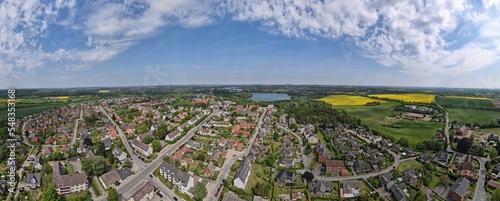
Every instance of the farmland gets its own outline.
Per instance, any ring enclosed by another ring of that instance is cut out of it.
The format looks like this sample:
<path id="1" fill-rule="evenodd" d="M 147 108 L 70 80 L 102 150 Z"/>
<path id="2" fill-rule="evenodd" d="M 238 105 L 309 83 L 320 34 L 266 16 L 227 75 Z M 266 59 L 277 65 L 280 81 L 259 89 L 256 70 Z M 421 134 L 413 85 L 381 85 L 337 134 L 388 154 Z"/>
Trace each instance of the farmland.
<path id="1" fill-rule="evenodd" d="M 456 96 L 452 98 L 451 99 L 449 95 L 445 97 L 436 97 L 436 102 L 441 105 L 445 107 L 460 108 L 480 109 L 495 108 L 495 105 L 490 101 L 492 100 L 487 100 L 483 98 L 479 99 L 476 99 L 464 97 L 460 97 Z"/>
<path id="2" fill-rule="evenodd" d="M 492 100 L 491 98 L 481 97 L 464 96 L 445 96 L 445 98 L 465 99 L 478 100 Z"/>
<path id="3" fill-rule="evenodd" d="M 391 109 L 399 105 L 399 103 L 391 102 L 385 102 L 377 106 L 368 107 L 364 106 L 335 106 L 336 109 L 344 110 L 351 115 L 361 119 L 363 124 L 366 124 L 370 128 L 378 131 L 382 133 L 392 135 L 397 140 L 402 137 L 409 139 L 411 145 L 415 147 L 416 143 L 433 138 L 436 133 L 436 130 L 443 127 L 445 123 L 437 122 L 417 122 L 409 120 L 404 120 L 388 119 L 387 116 L 392 116 L 400 113 Z M 400 128 L 387 127 L 383 125 L 393 125 Z"/>
<path id="4" fill-rule="evenodd" d="M 340 95 L 331 95 L 320 99 L 318 100 L 323 101 L 329 103 L 335 106 L 348 105 L 365 105 L 366 103 L 373 102 L 385 102 L 379 100 L 373 99 L 366 97 L 360 96 Z"/>
<path id="5" fill-rule="evenodd" d="M 500 112 L 496 111 L 479 110 L 467 109 L 463 109 L 449 108 L 448 110 L 450 114 L 450 120 L 452 121 L 456 121 L 465 123 L 484 122 L 488 122 L 495 119 L 500 118 Z"/>
<path id="6" fill-rule="evenodd" d="M 32 114 L 38 113 L 43 111 L 46 110 L 54 108 L 60 108 L 64 106 L 66 104 L 62 103 L 55 103 L 57 104 L 52 104 L 40 105 L 24 107 L 17 107 L 15 113 L 16 113 L 16 117 L 23 117 Z M 4 111 L 0 111 L 0 116 L 6 116 L 7 114 L 7 110 L 2 110 Z"/>
<path id="7" fill-rule="evenodd" d="M 413 102 L 430 103 L 434 101 L 436 95 L 434 94 L 427 94 L 413 93 L 409 93 L 407 94 L 373 94 L 368 96 L 373 97 L 375 97 L 387 99 L 397 100 L 407 102 Z"/>

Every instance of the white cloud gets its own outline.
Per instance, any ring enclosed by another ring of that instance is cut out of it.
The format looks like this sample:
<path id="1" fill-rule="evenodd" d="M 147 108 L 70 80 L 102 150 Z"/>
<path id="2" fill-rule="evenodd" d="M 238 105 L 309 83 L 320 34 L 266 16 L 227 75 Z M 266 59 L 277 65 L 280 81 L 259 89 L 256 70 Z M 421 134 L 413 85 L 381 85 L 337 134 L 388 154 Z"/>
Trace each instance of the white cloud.
<path id="1" fill-rule="evenodd" d="M 249 0 L 251 1 L 229 1 L 226 8 L 234 14 L 234 20 L 261 22 L 262 26 L 271 32 L 291 37 L 307 38 L 314 37 L 324 37 L 336 40 L 344 40 L 349 41 L 361 48 L 365 56 L 373 58 L 383 65 L 401 67 L 403 71 L 414 73 L 464 73 L 480 69 L 499 60 L 498 40 L 500 36 L 499 29 L 490 29 L 488 39 L 484 33 L 469 41 L 464 42 L 462 46 L 454 46 L 460 38 L 453 38 L 454 32 L 461 29 L 464 23 L 472 23 L 482 27 L 489 23 L 492 16 L 486 13 L 479 13 L 469 1 L 462 0 L 428 1 L 421 0 L 391 1 L 316 1 L 312 0 L 296 1 L 281 0 L 269 1 Z M 484 0 L 484 7 L 489 8 L 500 5 L 498 0 Z M 486 48 L 492 46 L 496 48 Z"/>
<path id="2" fill-rule="evenodd" d="M 498 18 L 499 0 L 484 0 L 477 6 L 466 0 L 448 0 L 436 1 L 414 0 L 392 0 L 382 1 L 362 0 L 356 1 L 334 0 L 328 1 L 306 0 L 295 1 L 289 0 L 253 0 L 243 1 L 221 0 L 210 1 L 200 0 L 147 0 L 95 1 L 82 3 L 75 0 L 58 0 L 50 2 L 27 0 L 22 3 L 14 0 L 6 0 L 0 3 L 0 60 L 2 75 L 10 74 L 22 71 L 32 71 L 48 62 L 54 62 L 71 70 L 88 69 L 93 63 L 111 59 L 144 38 L 154 35 L 168 25 L 179 25 L 187 27 L 196 27 L 215 23 L 223 18 L 244 22 L 259 22 L 264 30 L 289 37 L 304 38 L 316 38 L 320 37 L 350 43 L 361 49 L 364 56 L 372 58 L 385 66 L 394 66 L 404 71 L 414 73 L 447 73 L 468 72 L 480 69 L 499 60 L 500 30 Z M 78 48 L 55 47 L 56 51 L 42 48 L 43 37 L 49 32 L 53 25 L 62 26 L 82 35 L 83 41 Z"/>

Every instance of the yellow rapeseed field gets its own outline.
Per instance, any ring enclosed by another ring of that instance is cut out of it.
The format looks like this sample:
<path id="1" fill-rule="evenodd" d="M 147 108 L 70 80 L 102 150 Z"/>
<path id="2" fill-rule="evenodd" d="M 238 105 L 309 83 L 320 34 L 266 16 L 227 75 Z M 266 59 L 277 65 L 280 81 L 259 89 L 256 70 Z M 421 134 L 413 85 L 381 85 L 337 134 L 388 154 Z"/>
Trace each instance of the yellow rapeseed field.
<path id="1" fill-rule="evenodd" d="M 463 96 L 445 96 L 445 98 L 451 98 L 464 99 L 479 100 L 493 100 L 490 98 L 483 97 L 479 97 Z"/>
<path id="2" fill-rule="evenodd" d="M 0 99 L 0 103 L 8 102 L 10 100 L 8 99 Z M 15 99 L 15 103 L 19 102 L 23 99 Z"/>
<path id="3" fill-rule="evenodd" d="M 369 102 L 384 102 L 384 101 L 373 99 L 367 97 L 359 96 L 339 95 L 330 95 L 317 100 L 326 102 L 331 104 L 335 106 L 346 105 L 364 105 Z"/>
<path id="4" fill-rule="evenodd" d="M 429 103 L 434 101 L 436 95 L 432 94 L 424 94 L 414 93 L 410 93 L 408 94 L 373 94 L 368 96 L 372 97 L 385 98 L 397 100 L 400 100 L 408 102 L 416 102 Z"/>
<path id="5" fill-rule="evenodd" d="M 69 99 L 69 96 L 58 96 L 58 99 Z"/>

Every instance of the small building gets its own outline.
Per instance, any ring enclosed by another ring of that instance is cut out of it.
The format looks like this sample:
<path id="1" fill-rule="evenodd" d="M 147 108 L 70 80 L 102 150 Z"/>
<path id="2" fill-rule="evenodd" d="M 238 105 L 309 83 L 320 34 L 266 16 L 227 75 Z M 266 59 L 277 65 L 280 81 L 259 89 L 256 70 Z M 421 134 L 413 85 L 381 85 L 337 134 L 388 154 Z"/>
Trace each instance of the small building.
<path id="1" fill-rule="evenodd" d="M 137 190 L 129 199 L 129 201 L 148 201 L 153 199 L 154 195 L 154 186 L 152 182 L 147 181 L 144 185 Z"/>
<path id="2" fill-rule="evenodd" d="M 135 139 L 132 144 L 132 147 L 134 147 L 136 151 L 137 151 L 145 156 L 149 156 L 153 154 L 153 150 L 152 147 L 136 139 Z"/>
<path id="3" fill-rule="evenodd" d="M 29 173 L 31 174 L 27 174 L 27 186 L 28 186 L 33 189 L 39 188 L 41 184 L 41 174 L 39 173 Z"/>
<path id="4" fill-rule="evenodd" d="M 470 181 L 467 179 L 463 177 L 459 177 L 454 183 L 450 189 L 450 190 L 447 196 L 449 198 L 452 200 L 457 201 L 463 201 L 468 191 L 469 185 L 470 185 Z"/>
<path id="5" fill-rule="evenodd" d="M 359 197 L 361 194 L 361 189 L 360 182 L 357 180 L 344 180 L 346 181 L 342 181 L 342 186 L 340 189 L 340 197 L 343 198 L 348 198 Z"/>

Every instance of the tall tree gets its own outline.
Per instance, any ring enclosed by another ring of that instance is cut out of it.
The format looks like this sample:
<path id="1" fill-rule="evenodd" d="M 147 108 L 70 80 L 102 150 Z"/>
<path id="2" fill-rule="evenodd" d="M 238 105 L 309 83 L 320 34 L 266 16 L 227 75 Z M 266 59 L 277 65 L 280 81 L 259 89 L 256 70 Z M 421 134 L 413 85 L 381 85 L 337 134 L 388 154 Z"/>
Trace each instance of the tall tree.
<path id="1" fill-rule="evenodd" d="M 201 201 L 206 197 L 208 193 L 206 187 L 202 182 L 198 182 L 195 187 L 193 193 L 194 199 L 197 201 Z"/>
<path id="2" fill-rule="evenodd" d="M 457 149 L 460 151 L 465 153 L 469 151 L 472 146 L 473 143 L 471 139 L 467 138 L 463 138 L 459 140 L 457 144 Z"/>
<path id="3" fill-rule="evenodd" d="M 157 152 L 161 150 L 161 142 L 158 140 L 156 139 L 152 141 L 152 147 L 155 152 Z"/>
<path id="4" fill-rule="evenodd" d="M 118 201 L 119 199 L 119 195 L 116 189 L 112 188 L 111 188 L 108 193 L 107 201 Z"/>
<path id="5" fill-rule="evenodd" d="M 61 197 L 57 192 L 54 187 L 49 186 L 48 188 L 43 191 L 42 196 L 42 200 L 45 201 L 57 201 L 61 200 Z"/>
<path id="6" fill-rule="evenodd" d="M 92 169 L 94 174 L 98 176 L 103 175 L 105 170 L 106 164 L 106 159 L 102 156 L 96 156 L 92 164 Z"/>

